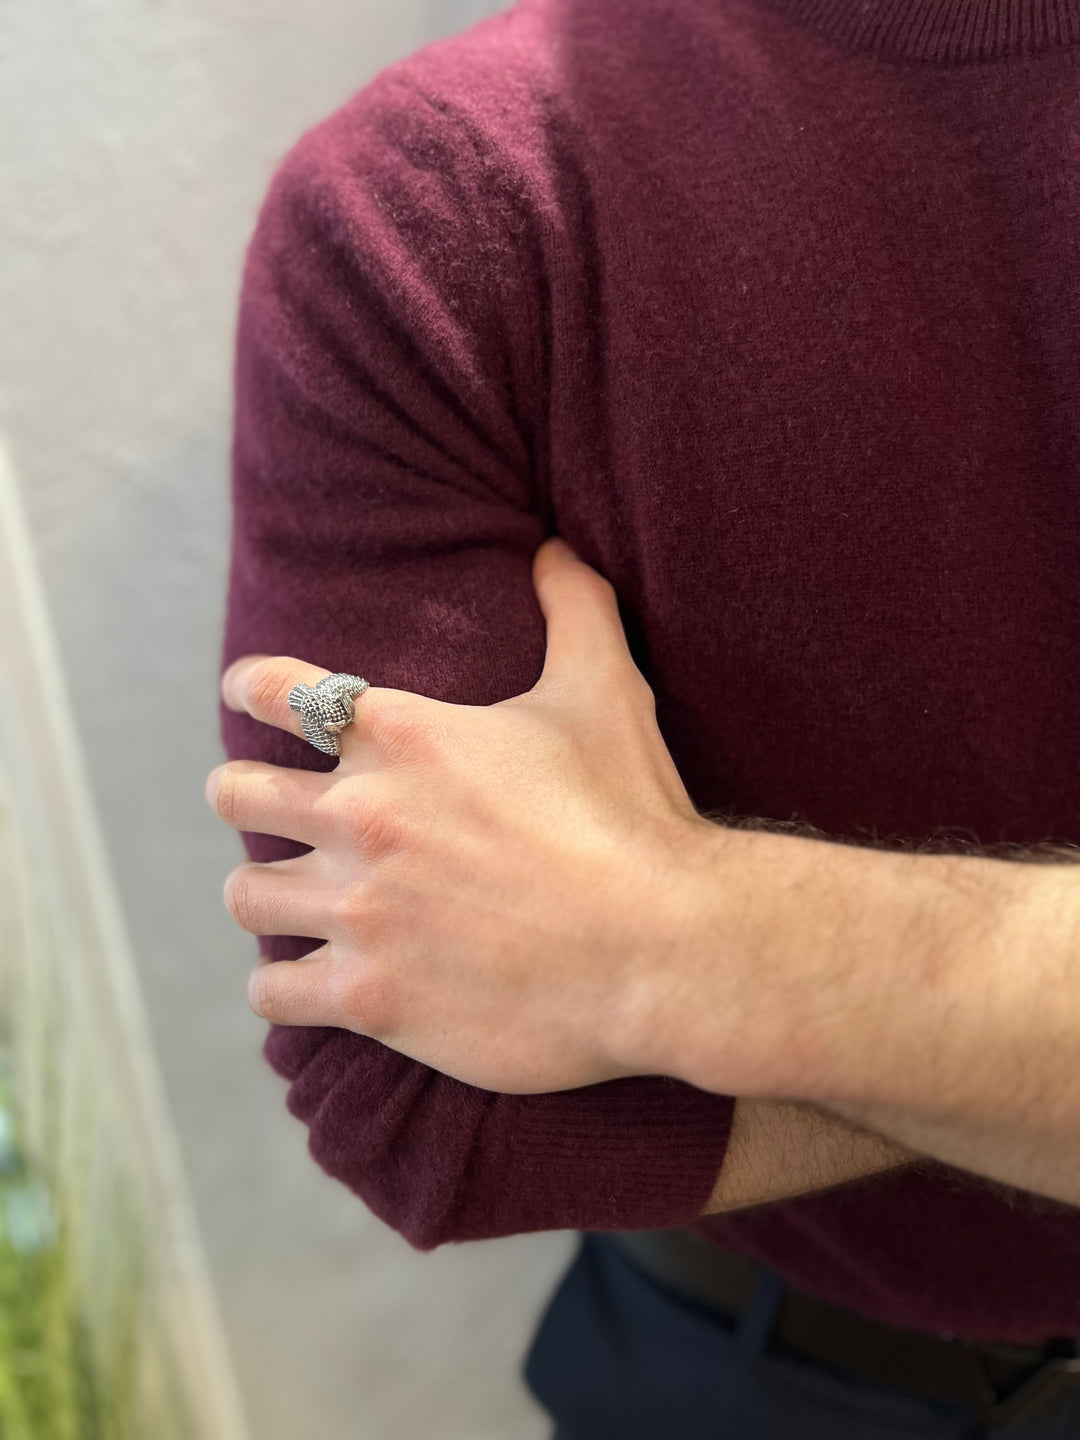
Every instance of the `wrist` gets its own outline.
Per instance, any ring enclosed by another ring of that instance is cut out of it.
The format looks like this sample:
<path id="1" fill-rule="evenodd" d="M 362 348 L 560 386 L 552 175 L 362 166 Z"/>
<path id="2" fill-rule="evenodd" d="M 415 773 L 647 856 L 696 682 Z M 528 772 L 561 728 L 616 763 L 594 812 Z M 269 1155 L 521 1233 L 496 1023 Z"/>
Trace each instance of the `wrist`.
<path id="1" fill-rule="evenodd" d="M 688 990 L 702 1003 L 683 1005 L 685 1027 L 679 1043 L 680 1076 L 708 1090 L 722 1089 L 746 1097 L 814 1102 L 827 1098 L 848 1071 L 883 993 L 882 908 L 890 886 L 881 864 L 892 857 L 829 841 L 773 832 L 735 829 L 706 822 L 710 833 L 702 841 L 697 872 L 695 921 L 687 954 Z"/>
<path id="2" fill-rule="evenodd" d="M 790 1040 L 797 1008 L 781 980 L 779 961 L 798 943 L 796 927 L 788 921 L 785 888 L 806 864 L 801 840 L 721 826 L 696 815 L 681 830 L 668 880 L 641 897 L 647 906 L 642 960 L 628 968 L 615 1013 L 619 1065 L 625 1073 L 669 1075 L 715 1093 L 769 1096 L 794 1095 Z"/>

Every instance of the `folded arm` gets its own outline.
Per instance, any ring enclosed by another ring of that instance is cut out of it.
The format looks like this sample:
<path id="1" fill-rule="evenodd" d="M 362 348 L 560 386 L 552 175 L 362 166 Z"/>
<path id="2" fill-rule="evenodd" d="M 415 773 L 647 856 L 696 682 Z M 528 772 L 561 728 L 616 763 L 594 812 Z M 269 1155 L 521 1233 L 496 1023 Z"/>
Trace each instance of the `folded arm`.
<path id="1" fill-rule="evenodd" d="M 521 288 L 542 278 L 514 245 L 530 243 L 526 218 L 507 213 L 520 195 L 513 175 L 504 186 L 488 154 L 391 68 L 293 150 L 273 182 L 247 257 L 238 328 L 232 550 L 222 669 L 244 653 L 284 654 L 461 705 L 486 705 L 528 689 L 543 667 L 545 630 L 530 579 L 531 558 L 547 529 L 534 488 L 531 435 L 541 397 L 534 305 Z M 722 1161 L 734 1101 L 658 1076 L 626 1079 L 550 1095 L 504 1095 L 463 1084 L 348 1030 L 273 1026 L 266 1041 L 266 1057 L 290 1083 L 287 1105 L 308 1126 L 311 1155 L 417 1247 L 545 1228 L 633 1228 L 687 1223 L 700 1213 Z M 335 764 L 299 738 L 222 706 L 220 727 L 228 757 L 328 772 Z M 269 834 L 243 833 L 248 857 L 264 862 L 303 854 L 306 846 Z M 259 946 L 273 960 L 294 960 L 318 947 L 317 937 L 270 935 Z"/>
<path id="2" fill-rule="evenodd" d="M 1080 1205 L 1080 1067 L 1076 1062 L 1080 1029 L 1080 870 L 1074 863 L 1020 864 L 981 855 L 896 853 L 787 836 L 715 831 L 702 839 L 705 909 L 696 956 L 688 959 L 679 993 L 666 985 L 666 1013 L 679 1024 L 653 1023 L 652 1044 L 670 1057 L 670 1071 L 702 1085 L 802 1105 L 879 1133 L 892 1143 L 981 1178 Z M 1059 860 L 1076 860 L 1072 848 L 1060 847 Z"/>
<path id="3" fill-rule="evenodd" d="M 476 706 L 528 689 L 543 663 L 544 632 L 530 581 L 530 560 L 547 527 L 532 465 L 531 407 L 542 393 L 533 328 L 541 306 L 521 297 L 531 269 L 505 238 L 528 234 L 521 217 L 504 214 L 498 186 L 440 106 L 434 108 L 390 71 L 298 146 L 275 178 L 248 255 L 239 321 L 233 482 L 234 528 L 223 667 L 243 653 L 292 654 L 329 669 L 366 673 L 374 683 Z M 270 1028 L 266 1056 L 291 1083 L 288 1108 L 309 1126 L 312 1155 L 417 1246 L 541 1228 L 632 1228 L 686 1223 L 698 1216 L 827 1188 L 912 1162 L 911 1152 L 836 1118 L 795 1105 L 742 1100 L 661 1076 L 667 1070 L 546 1095 L 504 1095 L 462 1084 L 352 1031 L 301 1026 Z M 222 732 L 228 756 L 327 771 L 334 763 L 293 736 L 222 708 Z M 305 847 L 273 835 L 244 833 L 247 854 L 260 862 L 301 854 Z M 272 960 L 296 959 L 317 947 L 312 937 L 263 936 L 261 948 Z"/>

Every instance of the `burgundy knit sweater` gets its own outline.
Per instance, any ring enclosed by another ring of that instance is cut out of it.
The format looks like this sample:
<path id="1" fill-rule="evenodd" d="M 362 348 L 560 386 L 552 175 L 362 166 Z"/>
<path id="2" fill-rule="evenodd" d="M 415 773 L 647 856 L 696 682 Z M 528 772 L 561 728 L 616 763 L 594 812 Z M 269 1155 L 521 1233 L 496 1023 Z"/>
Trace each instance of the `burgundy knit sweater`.
<path id="1" fill-rule="evenodd" d="M 806 819 L 836 837 L 914 840 L 952 832 L 982 842 L 1080 839 L 1080 9 L 1069 0 L 522 0 L 512 9 L 387 68 L 291 151 L 270 187 L 248 255 L 239 320 L 232 563 L 223 664 L 245 652 L 282 653 L 452 702 L 491 703 L 529 689 L 542 669 L 545 628 L 530 580 L 530 559 L 545 534 L 560 533 L 615 585 L 634 657 L 655 691 L 660 728 L 698 810 Z M 417 1246 L 547 1228 L 639 1228 L 692 1223 L 721 1166 L 734 1101 L 657 1077 L 526 1098 L 478 1091 L 344 1030 L 272 1028 L 265 1046 L 320 1164 Z M 702 1223 L 704 1232 L 769 1262 L 795 1283 L 895 1323 L 1017 1341 L 1080 1330 L 1080 1212 L 928 1166 Z M 294 737 L 223 710 L 226 753 L 321 771 L 336 763 Z M 245 835 L 254 859 L 303 853 L 295 842 Z M 299 937 L 263 942 L 274 958 L 296 958 L 320 942 Z"/>

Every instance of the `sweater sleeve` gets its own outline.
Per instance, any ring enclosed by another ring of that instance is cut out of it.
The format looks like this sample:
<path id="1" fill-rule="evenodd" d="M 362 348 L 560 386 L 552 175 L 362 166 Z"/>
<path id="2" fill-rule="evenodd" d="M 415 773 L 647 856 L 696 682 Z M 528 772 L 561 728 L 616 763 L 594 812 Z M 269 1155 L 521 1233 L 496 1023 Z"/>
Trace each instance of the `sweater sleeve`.
<path id="1" fill-rule="evenodd" d="M 362 673 L 372 682 L 459 703 L 489 704 L 530 688 L 543 668 L 544 624 L 531 584 L 531 557 L 547 531 L 534 495 L 531 428 L 542 407 L 536 309 L 514 209 L 521 199 L 477 134 L 391 67 L 298 143 L 280 166 L 264 201 L 247 256 L 238 317 L 232 483 L 233 529 L 222 668 L 244 653 L 290 654 L 328 669 Z M 265 1045 L 267 1060 L 290 1082 L 287 1107 L 308 1126 L 312 1157 L 416 1247 L 549 1228 L 642 1228 L 690 1223 L 700 1212 L 722 1163 L 733 1102 L 667 1078 L 633 1078 L 546 1096 L 507 1096 L 470 1087 L 346 1030 L 271 1026 Z M 330 771 L 336 763 L 294 736 L 220 708 L 225 753 L 291 767 Z M 242 837 L 250 859 L 265 861 L 303 853 L 307 846 L 250 832 Z M 263 937 L 260 947 L 274 959 L 296 959 L 323 942 L 307 937 Z"/>

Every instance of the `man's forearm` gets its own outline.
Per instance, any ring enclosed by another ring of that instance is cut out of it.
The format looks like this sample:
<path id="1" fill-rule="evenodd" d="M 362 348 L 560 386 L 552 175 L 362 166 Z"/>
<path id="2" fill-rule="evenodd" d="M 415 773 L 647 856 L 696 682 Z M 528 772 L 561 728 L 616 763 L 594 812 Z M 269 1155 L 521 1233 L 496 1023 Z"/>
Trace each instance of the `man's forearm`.
<path id="1" fill-rule="evenodd" d="M 806 1101 L 878 1131 L 906 1147 L 989 1178 L 1080 1205 L 1080 868 L 1071 865 L 1030 866 L 965 855 L 904 855 L 775 834 L 720 836 L 712 862 L 716 902 L 711 907 L 713 984 L 729 1025 L 733 1007 L 747 1003 L 743 1025 L 759 1026 L 763 1046 L 756 1081 L 739 1090 L 758 1097 Z M 722 1088 L 723 1046 L 713 1021 L 713 1047 L 710 1065 L 708 1006 L 699 1002 L 678 1040 L 679 1074 L 706 1088 Z M 723 974 L 724 956 L 738 953 L 741 968 L 758 977 L 762 1003 L 773 1008 L 768 1018 L 754 1012 L 753 1006 L 736 996 Z M 701 999 L 710 991 L 704 972 L 698 976 Z"/>
<path id="2" fill-rule="evenodd" d="M 859 1181 L 915 1163 L 921 1157 L 899 1144 L 805 1105 L 768 1101 L 738 1100 L 732 1130 L 720 1175 L 703 1213 L 707 1215 L 747 1208 Z"/>
<path id="3" fill-rule="evenodd" d="M 894 857 L 922 867 L 930 888 L 908 930 L 910 945 L 905 950 L 902 925 L 893 931 L 890 969 L 899 980 L 894 1006 L 877 1008 L 861 1044 L 852 1048 L 849 1073 L 817 1087 L 812 1098 L 846 1116 L 961 1169 L 1072 1204 L 1080 1203 L 1080 871 L 1071 865 L 1037 867 L 963 857 Z M 889 907 L 903 903 L 904 866 L 891 877 L 881 872 Z M 875 1059 L 874 1034 L 882 1038 L 881 1060 Z M 904 974 L 905 958 L 914 963 L 910 984 Z"/>

